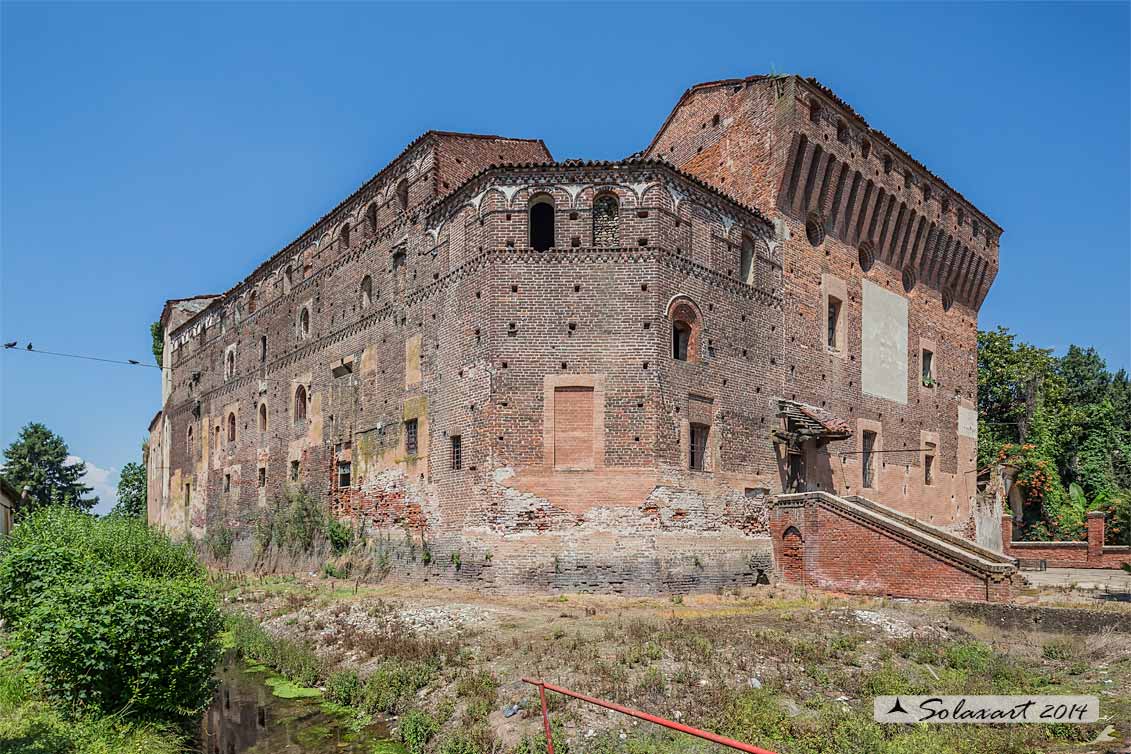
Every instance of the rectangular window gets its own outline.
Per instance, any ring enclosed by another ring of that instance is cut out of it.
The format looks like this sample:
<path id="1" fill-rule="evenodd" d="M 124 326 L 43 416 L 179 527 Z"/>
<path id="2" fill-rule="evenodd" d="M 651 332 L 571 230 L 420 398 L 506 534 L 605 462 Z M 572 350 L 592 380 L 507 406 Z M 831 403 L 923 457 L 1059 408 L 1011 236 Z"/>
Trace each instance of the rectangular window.
<path id="1" fill-rule="evenodd" d="M 874 457 L 877 435 L 875 432 L 864 430 L 862 437 L 863 448 L 862 457 L 862 487 L 871 489 L 874 485 Z"/>
<path id="2" fill-rule="evenodd" d="M 839 350 L 839 325 L 842 307 L 842 302 L 837 298 L 829 296 L 827 300 L 827 344 L 830 349 L 835 350 Z"/>
<path id="3" fill-rule="evenodd" d="M 185 507 L 189 506 L 191 498 L 191 484 L 187 482 L 184 486 L 184 503 Z"/>
<path id="4" fill-rule="evenodd" d="M 924 485 L 933 485 L 933 468 L 935 456 L 932 454 L 928 454 L 924 456 Z"/>
<path id="5" fill-rule="evenodd" d="M 231 486 L 231 474 L 225 474 L 224 476 L 223 489 L 224 493 L 230 492 Z"/>
<path id="6" fill-rule="evenodd" d="M 415 456 L 418 452 L 417 419 L 411 419 L 404 422 L 405 434 L 405 449 L 406 455 Z"/>
<path id="7" fill-rule="evenodd" d="M 266 467 L 258 467 L 258 488 L 265 488 L 266 484 Z"/>
<path id="8" fill-rule="evenodd" d="M 921 355 L 922 379 L 922 385 L 929 387 L 934 387 L 933 360 L 933 352 L 924 348 Z"/>
<path id="9" fill-rule="evenodd" d="M 298 481 L 300 474 L 300 462 L 296 460 L 290 462 L 290 477 L 291 481 Z"/>
<path id="10" fill-rule="evenodd" d="M 338 488 L 347 488 L 351 486 L 351 461 L 339 461 L 337 464 L 337 473 L 338 477 L 337 484 Z"/>
<path id="11" fill-rule="evenodd" d="M 451 437 L 451 470 L 460 470 L 462 467 L 462 439 L 460 435 L 455 435 Z"/>
<path id="12" fill-rule="evenodd" d="M 689 469 L 701 471 L 705 469 L 705 464 L 707 448 L 707 443 L 710 427 L 709 425 L 691 423 L 690 428 L 690 442 Z"/>

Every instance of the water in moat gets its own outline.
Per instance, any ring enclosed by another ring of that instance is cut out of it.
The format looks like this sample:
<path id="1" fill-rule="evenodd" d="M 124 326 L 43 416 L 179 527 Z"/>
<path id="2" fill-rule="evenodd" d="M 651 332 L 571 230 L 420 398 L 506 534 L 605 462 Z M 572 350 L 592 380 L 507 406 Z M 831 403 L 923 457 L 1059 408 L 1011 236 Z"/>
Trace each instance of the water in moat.
<path id="1" fill-rule="evenodd" d="M 327 710 L 321 697 L 283 698 L 275 694 L 277 679 L 268 671 L 242 662 L 230 652 L 216 671 L 219 684 L 213 701 L 201 723 L 199 750 L 201 754 L 364 754 L 395 754 L 405 751 L 400 745 L 388 740 L 388 727 L 382 723 L 375 723 L 354 731 L 349 716 Z"/>

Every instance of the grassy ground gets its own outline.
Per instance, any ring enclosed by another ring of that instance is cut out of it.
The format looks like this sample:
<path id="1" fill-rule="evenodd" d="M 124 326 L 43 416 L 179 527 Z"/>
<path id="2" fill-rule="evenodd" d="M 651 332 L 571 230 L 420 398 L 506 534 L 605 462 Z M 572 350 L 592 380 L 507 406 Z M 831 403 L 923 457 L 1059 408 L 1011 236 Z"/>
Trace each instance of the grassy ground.
<path id="1" fill-rule="evenodd" d="M 58 708 L 39 698 L 32 683 L 11 657 L 0 661 L 0 752 L 11 754 L 177 754 L 184 752 L 184 738 L 175 731 L 168 728 L 125 721 L 116 716 L 80 717 L 65 717 Z"/>
<path id="2" fill-rule="evenodd" d="M 400 736 L 411 753 L 544 752 L 536 693 L 519 679 L 527 675 L 789 754 L 816 754 L 820 752 L 1011 754 L 1118 750 L 1127 744 L 1093 742 L 1110 722 L 1114 739 L 1131 742 L 1131 636 L 1111 632 L 1080 639 L 1039 634 L 1005 635 L 980 623 L 954 623 L 939 605 L 811 596 L 773 586 L 730 594 L 668 599 L 581 595 L 496 596 L 428 585 L 363 586 L 329 579 L 223 579 L 227 609 L 247 619 L 237 622 L 237 644 L 250 655 L 305 684 L 323 684 L 329 698 L 364 714 L 399 715 Z M 871 721 L 871 697 L 890 693 L 1065 693 L 1098 695 L 1105 721 L 1085 726 L 885 726 Z M 713 745 L 551 694 L 558 751 L 625 753 L 721 751 Z M 517 702 L 522 708 L 508 719 L 502 710 Z"/>

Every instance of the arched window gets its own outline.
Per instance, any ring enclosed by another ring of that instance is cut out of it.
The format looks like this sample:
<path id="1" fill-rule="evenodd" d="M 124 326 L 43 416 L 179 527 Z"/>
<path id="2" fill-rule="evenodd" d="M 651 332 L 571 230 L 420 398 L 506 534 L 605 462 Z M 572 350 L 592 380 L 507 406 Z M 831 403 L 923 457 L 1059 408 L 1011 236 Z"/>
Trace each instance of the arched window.
<path id="1" fill-rule="evenodd" d="M 307 415 L 307 393 L 304 385 L 300 385 L 296 388 L 294 400 L 294 419 L 297 424 L 305 420 Z"/>
<path id="2" fill-rule="evenodd" d="M 268 422 L 267 408 L 265 403 L 261 403 L 259 407 L 258 417 L 259 419 L 259 432 L 267 432 L 267 420 Z"/>
<path id="3" fill-rule="evenodd" d="M 820 103 L 815 99 L 810 101 L 809 115 L 810 121 L 816 123 L 820 122 L 821 113 L 822 109 Z"/>
<path id="4" fill-rule="evenodd" d="M 215 441 L 214 445 L 217 450 L 220 446 L 221 440 L 221 428 L 218 424 L 215 428 L 214 437 L 215 435 Z"/>
<path id="5" fill-rule="evenodd" d="M 679 361 L 698 362 L 698 347 L 699 337 L 702 327 L 702 320 L 697 306 L 687 296 L 679 296 L 673 299 L 669 307 L 668 316 L 672 323 L 671 342 L 671 350 L 672 358 Z"/>
<path id="6" fill-rule="evenodd" d="M 233 377 L 235 372 L 235 354 L 234 350 L 230 350 L 226 355 L 225 360 L 225 378 L 229 379 Z"/>
<path id="7" fill-rule="evenodd" d="M 555 238 L 554 215 L 555 210 L 553 200 L 548 194 L 540 194 L 531 200 L 529 208 L 529 239 L 530 247 L 537 251 L 546 251 L 553 247 Z"/>
<path id="8" fill-rule="evenodd" d="M 370 232 L 375 233 L 377 229 L 377 210 L 376 203 L 370 203 L 367 208 L 366 213 L 366 217 Z"/>
<path id="9" fill-rule="evenodd" d="M 193 427 L 190 425 L 187 430 L 187 446 L 189 458 L 192 459 L 194 457 L 195 451 L 194 444 Z"/>
<path id="10" fill-rule="evenodd" d="M 347 223 L 343 225 L 339 236 L 340 248 L 344 250 L 350 248 L 350 241 L 351 229 L 350 225 Z"/>
<path id="11" fill-rule="evenodd" d="M 266 363 L 268 352 L 268 340 L 266 334 L 260 337 L 260 348 L 259 357 L 260 363 Z"/>
<path id="12" fill-rule="evenodd" d="M 372 302 L 372 293 L 373 285 L 371 276 L 366 275 L 361 282 L 360 291 L 360 301 L 362 309 L 368 308 Z"/>
<path id="13" fill-rule="evenodd" d="M 745 234 L 742 239 L 741 255 L 740 260 L 740 278 L 746 285 L 753 285 L 754 281 L 754 244 L 752 239 Z"/>
<path id="14" fill-rule="evenodd" d="M 593 247 L 610 248 L 619 246 L 619 231 L 618 227 L 619 205 L 616 195 L 610 193 L 603 193 L 595 198 L 593 205 Z"/>
<path id="15" fill-rule="evenodd" d="M 248 313 L 251 314 L 255 312 L 257 304 L 257 296 L 256 291 L 253 290 L 249 295 L 248 304 Z"/>
<path id="16" fill-rule="evenodd" d="M 300 312 L 298 326 L 299 338 L 304 339 L 310 335 L 310 316 L 308 307 L 303 307 Z"/>
<path id="17" fill-rule="evenodd" d="M 849 133 L 847 124 L 842 120 L 837 120 L 837 130 L 836 132 L 837 140 L 843 143 L 847 143 L 849 138 Z"/>
<path id="18" fill-rule="evenodd" d="M 407 211 L 409 199 L 409 184 L 407 179 L 403 179 L 397 184 L 396 191 L 396 195 L 399 211 Z"/>
<path id="19" fill-rule="evenodd" d="M 228 414 L 228 442 L 235 442 L 236 438 L 236 418 L 233 412 Z"/>

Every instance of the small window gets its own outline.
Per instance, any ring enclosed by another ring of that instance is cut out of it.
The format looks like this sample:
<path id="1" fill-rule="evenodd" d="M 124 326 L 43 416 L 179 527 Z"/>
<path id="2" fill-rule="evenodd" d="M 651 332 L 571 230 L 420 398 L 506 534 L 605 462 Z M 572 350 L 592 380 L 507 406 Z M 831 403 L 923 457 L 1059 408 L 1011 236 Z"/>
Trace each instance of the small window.
<path id="1" fill-rule="evenodd" d="M 259 432 L 266 432 L 268 427 L 267 425 L 268 419 L 267 407 L 265 403 L 260 403 L 258 414 L 259 426 Z"/>
<path id="2" fill-rule="evenodd" d="M 707 443 L 710 427 L 709 425 L 693 423 L 690 426 L 690 440 L 689 469 L 694 470 L 701 471 L 705 470 L 706 462 Z"/>
<path id="3" fill-rule="evenodd" d="M 868 272 L 873 266 L 875 261 L 874 248 L 873 244 L 869 241 L 865 241 L 859 248 L 858 253 L 858 260 L 860 267 L 863 272 Z"/>
<path id="4" fill-rule="evenodd" d="M 303 385 L 299 385 L 295 391 L 294 404 L 294 419 L 297 424 L 305 420 L 307 416 L 307 391 Z"/>
<path id="5" fill-rule="evenodd" d="M 752 239 L 748 236 L 743 236 L 740 259 L 740 278 L 746 285 L 753 285 L 754 281 L 754 245 Z"/>
<path id="6" fill-rule="evenodd" d="M 409 201 L 409 184 L 407 179 L 402 179 L 397 185 L 396 192 L 397 202 L 399 210 L 403 212 L 407 210 Z"/>
<path id="7" fill-rule="evenodd" d="M 676 321 L 673 325 L 672 355 L 674 359 L 682 361 L 688 361 L 689 347 L 692 329 L 689 323 L 682 321 Z"/>
<path id="8" fill-rule="evenodd" d="M 885 155 L 883 159 L 883 170 L 885 174 L 890 174 L 893 169 L 893 158 L 889 155 Z"/>
<path id="9" fill-rule="evenodd" d="M 338 488 L 349 488 L 351 485 L 351 461 L 337 461 L 337 484 Z"/>
<path id="10" fill-rule="evenodd" d="M 228 420 L 228 442 L 235 442 L 236 438 L 236 418 L 234 413 L 229 413 Z"/>
<path id="11" fill-rule="evenodd" d="M 529 239 L 530 247 L 537 251 L 545 251 L 553 248 L 555 239 L 555 210 L 552 198 L 548 195 L 542 194 L 531 200 L 529 208 Z"/>
<path id="12" fill-rule="evenodd" d="M 867 159 L 870 153 L 871 145 L 869 140 L 866 139 L 861 142 L 861 156 L 863 159 Z"/>
<path id="13" fill-rule="evenodd" d="M 370 233 L 375 233 L 377 229 L 377 208 L 375 203 L 370 203 L 367 208 L 366 213 L 366 218 Z"/>
<path id="14" fill-rule="evenodd" d="M 825 229 L 823 217 L 816 213 L 810 213 L 807 219 L 805 228 L 807 239 L 812 246 L 819 246 L 825 240 Z"/>
<path id="15" fill-rule="evenodd" d="M 193 427 L 190 425 L 187 430 L 187 445 L 189 458 L 192 459 L 195 453 L 193 431 Z"/>
<path id="16" fill-rule="evenodd" d="M 450 446 L 451 452 L 450 456 L 451 470 L 460 470 L 462 467 L 462 440 L 460 435 L 455 435 L 450 438 Z"/>
<path id="17" fill-rule="evenodd" d="M 619 246 L 618 218 L 619 214 L 619 204 L 617 198 L 614 194 L 606 192 L 599 195 L 593 203 L 593 246 L 601 248 L 611 248 Z"/>
<path id="18" fill-rule="evenodd" d="M 837 140 L 842 143 L 848 143 L 849 137 L 848 125 L 842 120 L 838 120 L 837 123 L 837 133 L 836 131 Z"/>
<path id="19" fill-rule="evenodd" d="M 360 286 L 361 302 L 361 308 L 364 309 L 369 307 L 372 302 L 372 291 L 373 285 L 371 276 L 366 275 L 363 279 Z"/>
<path id="20" fill-rule="evenodd" d="M 299 319 L 299 338 L 304 339 L 310 335 L 310 315 L 308 307 L 303 307 L 300 312 Z"/>
<path id="21" fill-rule="evenodd" d="M 905 292 L 909 293 L 916 287 L 917 279 L 914 270 L 910 267 L 906 267 L 902 273 L 902 284 Z"/>
<path id="22" fill-rule="evenodd" d="M 933 452 L 930 452 L 924 455 L 924 461 L 923 465 L 924 473 L 924 484 L 928 486 L 933 485 L 933 475 L 935 456 Z M 933 446 L 930 448 L 933 451 Z"/>
<path id="23" fill-rule="evenodd" d="M 874 458 L 877 436 L 876 432 L 864 430 L 862 437 L 862 486 L 865 488 L 874 488 Z"/>
<path id="24" fill-rule="evenodd" d="M 235 373 L 235 355 L 234 350 L 229 350 L 225 358 L 225 379 L 231 379 Z"/>
<path id="25" fill-rule="evenodd" d="M 262 489 L 266 487 L 267 472 L 266 467 L 262 466 L 258 468 L 258 487 Z"/>
<path id="26" fill-rule="evenodd" d="M 822 110 L 820 103 L 816 99 L 810 100 L 809 113 L 810 122 L 819 123 Z"/>
<path id="27" fill-rule="evenodd" d="M 411 419 L 404 422 L 405 438 L 405 451 L 407 456 L 416 456 L 418 452 L 418 439 L 417 432 L 418 426 L 417 419 Z"/>
<path id="28" fill-rule="evenodd" d="M 260 339 L 259 360 L 261 364 L 267 362 L 268 348 L 268 340 L 266 335 L 262 335 Z"/>
<path id="29" fill-rule="evenodd" d="M 955 298 L 954 290 L 951 287 L 947 286 L 943 288 L 941 295 L 943 311 L 948 311 L 952 308 Z"/>
<path id="30" fill-rule="evenodd" d="M 223 493 L 229 493 L 231 489 L 231 474 L 225 474 L 223 484 Z"/>
<path id="31" fill-rule="evenodd" d="M 290 462 L 290 481 L 298 481 L 300 476 L 300 463 L 297 459 Z"/>
<path id="32" fill-rule="evenodd" d="M 184 486 L 184 505 L 186 508 L 189 506 L 191 499 L 191 483 L 186 483 Z"/>
<path id="33" fill-rule="evenodd" d="M 842 310 L 842 304 L 841 300 L 830 295 L 827 300 L 827 345 L 832 350 L 839 350 L 840 321 Z"/>
<path id="34" fill-rule="evenodd" d="M 257 303 L 257 296 L 256 291 L 253 290 L 250 294 L 248 300 L 248 313 L 251 314 L 256 311 Z"/>
<path id="35" fill-rule="evenodd" d="M 922 384 L 927 387 L 935 387 L 934 373 L 933 352 L 923 348 L 921 358 Z"/>
<path id="36" fill-rule="evenodd" d="M 340 248 L 344 250 L 350 248 L 351 230 L 349 223 L 343 225 L 339 237 Z"/>

